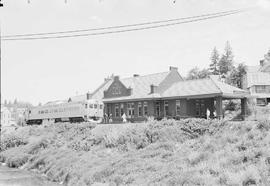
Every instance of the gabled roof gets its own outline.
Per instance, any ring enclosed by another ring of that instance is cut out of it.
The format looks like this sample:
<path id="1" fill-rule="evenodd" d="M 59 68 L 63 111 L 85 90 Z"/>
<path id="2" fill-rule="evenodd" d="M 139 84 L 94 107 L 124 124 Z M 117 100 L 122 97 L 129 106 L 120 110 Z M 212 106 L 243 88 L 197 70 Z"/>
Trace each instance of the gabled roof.
<path id="1" fill-rule="evenodd" d="M 80 94 L 82 95 L 78 95 L 70 97 L 71 101 L 76 102 L 83 101 L 87 100 L 87 95 L 85 94 Z"/>
<path id="2" fill-rule="evenodd" d="M 259 69 L 262 67 L 259 65 L 257 66 L 247 66 L 246 69 L 247 73 L 250 73 L 259 72 Z"/>
<path id="3" fill-rule="evenodd" d="M 54 101 L 51 101 L 44 104 L 44 107 L 46 105 L 47 106 L 52 105 L 61 104 L 67 102 L 64 100 L 58 100 Z"/>
<path id="4" fill-rule="evenodd" d="M 270 68 L 270 60 L 269 62 L 265 62 L 265 63 L 259 70 L 259 71 L 264 72 L 265 72 L 269 73 L 270 71 L 269 72 Z"/>
<path id="5" fill-rule="evenodd" d="M 248 88 L 255 85 L 270 85 L 270 75 L 269 73 L 261 72 L 254 72 L 252 73 L 247 73 L 246 76 L 247 84 L 247 88 Z"/>
<path id="6" fill-rule="evenodd" d="M 130 96 L 115 98 L 110 98 L 114 100 L 121 99 L 119 100 L 128 99 L 140 98 L 149 97 L 155 97 L 159 95 L 157 94 L 153 94 L 149 95 L 150 91 L 150 85 L 154 85 L 158 86 L 167 76 L 170 72 L 170 71 L 166 72 L 158 73 L 148 75 L 140 76 L 133 77 L 120 79 L 120 81 L 124 84 L 126 88 L 132 88 L 132 93 Z M 105 81 L 101 86 L 92 93 L 92 99 L 103 99 L 104 95 L 104 91 L 108 89 L 114 80 L 112 79 Z M 105 100 L 109 100 L 111 99 L 107 99 Z"/>
<path id="7" fill-rule="evenodd" d="M 231 98 L 235 97 L 235 98 L 239 97 L 240 98 L 244 96 L 247 92 L 241 89 L 232 86 L 214 79 L 208 78 L 203 79 L 189 80 L 188 80 L 175 83 L 161 95 L 165 98 L 170 97 L 189 97 L 216 96 L 221 96 Z"/>

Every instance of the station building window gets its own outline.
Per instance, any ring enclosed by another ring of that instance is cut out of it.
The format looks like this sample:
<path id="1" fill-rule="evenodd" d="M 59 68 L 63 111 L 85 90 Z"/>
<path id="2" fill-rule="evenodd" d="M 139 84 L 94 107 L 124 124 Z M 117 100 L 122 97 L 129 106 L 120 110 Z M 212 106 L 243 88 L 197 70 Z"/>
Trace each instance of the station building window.
<path id="1" fill-rule="evenodd" d="M 201 100 L 201 117 L 205 117 L 206 115 L 206 109 L 204 100 Z"/>
<path id="2" fill-rule="evenodd" d="M 117 104 L 115 104 L 115 117 L 119 117 L 119 105 Z"/>
<path id="3" fill-rule="evenodd" d="M 256 85 L 255 88 L 255 92 L 258 93 L 270 93 L 270 86 L 264 85 Z"/>
<path id="4" fill-rule="evenodd" d="M 196 116 L 201 117 L 205 117 L 206 115 L 206 109 L 204 100 L 196 100 Z"/>
<path id="5" fill-rule="evenodd" d="M 160 102 L 156 102 L 156 116 L 160 116 Z"/>
<path id="6" fill-rule="evenodd" d="M 134 108 L 134 103 L 128 103 L 127 106 L 128 116 L 134 116 L 135 115 Z"/>
<path id="7" fill-rule="evenodd" d="M 140 118 L 143 114 L 142 103 L 140 101 L 138 104 L 138 115 Z"/>
<path id="8" fill-rule="evenodd" d="M 179 116 L 180 115 L 181 105 L 180 100 L 176 100 L 176 115 Z"/>
<path id="9" fill-rule="evenodd" d="M 120 104 L 120 113 L 122 117 L 124 113 L 124 104 L 122 104 L 124 103 Z"/>
<path id="10" fill-rule="evenodd" d="M 196 112 L 196 116 L 200 116 L 200 104 L 199 100 L 196 100 L 196 108 L 195 106 Z"/>
<path id="11" fill-rule="evenodd" d="M 164 116 L 168 116 L 169 114 L 169 106 L 168 101 L 164 101 Z"/>
<path id="12" fill-rule="evenodd" d="M 108 104 L 107 107 L 107 111 L 108 117 L 111 113 L 111 105 Z"/>
<path id="13" fill-rule="evenodd" d="M 148 114 L 148 103 L 146 102 L 143 103 L 143 108 L 144 116 L 147 116 Z"/>
<path id="14" fill-rule="evenodd" d="M 257 98 L 257 105 L 265 105 L 266 104 L 266 100 L 263 98 Z"/>

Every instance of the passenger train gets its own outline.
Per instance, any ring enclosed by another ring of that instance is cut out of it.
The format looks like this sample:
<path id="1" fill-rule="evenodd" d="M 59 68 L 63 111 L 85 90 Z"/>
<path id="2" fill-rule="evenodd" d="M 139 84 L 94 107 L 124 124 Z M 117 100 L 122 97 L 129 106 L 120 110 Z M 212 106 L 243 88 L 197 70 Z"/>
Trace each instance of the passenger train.
<path id="1" fill-rule="evenodd" d="M 72 102 L 74 101 L 66 102 L 58 102 L 48 103 L 42 106 L 38 106 L 28 110 L 26 113 L 25 120 L 26 118 L 26 124 L 30 125 L 33 124 L 42 124 L 44 121 L 55 122 L 101 122 L 103 117 L 103 113 L 104 105 L 102 101 L 95 100 L 91 99 L 88 100 Z"/>

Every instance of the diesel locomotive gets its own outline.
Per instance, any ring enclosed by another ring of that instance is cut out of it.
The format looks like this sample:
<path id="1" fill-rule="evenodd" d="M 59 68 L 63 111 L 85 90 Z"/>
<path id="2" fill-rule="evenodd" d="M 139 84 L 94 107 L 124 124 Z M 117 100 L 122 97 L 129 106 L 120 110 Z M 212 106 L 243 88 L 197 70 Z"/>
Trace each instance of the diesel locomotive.
<path id="1" fill-rule="evenodd" d="M 25 118 L 26 124 L 30 125 L 33 124 L 41 124 L 45 121 L 52 122 L 95 122 L 102 122 L 103 116 L 104 105 L 102 101 L 92 99 L 88 99 L 88 100 L 72 102 L 74 101 L 67 102 L 69 101 L 67 101 L 48 103 L 44 105 L 35 107 L 27 110 L 25 114 Z"/>

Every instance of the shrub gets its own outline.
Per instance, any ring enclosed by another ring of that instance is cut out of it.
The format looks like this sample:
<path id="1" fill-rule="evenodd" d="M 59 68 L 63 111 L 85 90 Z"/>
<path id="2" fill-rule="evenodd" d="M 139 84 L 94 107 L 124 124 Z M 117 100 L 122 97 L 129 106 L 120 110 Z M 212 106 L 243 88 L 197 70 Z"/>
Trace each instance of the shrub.
<path id="1" fill-rule="evenodd" d="M 95 184 L 120 185 L 243 185 L 255 184 L 260 185 L 269 185 L 270 145 L 269 121 L 259 121 L 237 122 L 189 118 L 177 121 L 168 119 L 164 119 L 160 121 L 152 120 L 143 124 L 103 125 L 93 128 L 89 125 L 65 124 L 61 123 L 54 125 L 21 128 L 20 135 L 27 143 L 9 148 L 0 154 L 0 161 L 5 161 L 10 166 L 18 167 L 25 164 L 24 168 L 31 169 L 37 169 L 51 178 L 51 180 L 62 182 L 66 185 L 88 185 Z"/>
<path id="2" fill-rule="evenodd" d="M 8 150 L 6 149 L 17 147 L 22 145 L 26 145 L 28 143 L 26 139 L 22 137 L 15 134 L 7 134 L 9 135 L 5 135 L 1 141 L 1 144 L 2 150 Z"/>
<path id="3" fill-rule="evenodd" d="M 238 109 L 239 107 L 239 103 L 237 104 L 236 102 L 229 100 L 231 101 L 228 101 L 225 105 L 225 110 L 234 111 Z"/>
<path id="4" fill-rule="evenodd" d="M 259 121 L 257 125 L 257 128 L 261 130 L 264 130 L 269 131 L 270 129 L 270 121 L 268 120 L 262 120 L 264 121 Z"/>
<path id="5" fill-rule="evenodd" d="M 24 152 L 21 147 L 13 147 L 15 148 L 11 148 L 5 151 L 0 154 L 0 159 L 4 161 L 8 165 L 6 166 L 13 167 L 19 167 L 23 165 L 27 162 L 30 155 Z"/>

